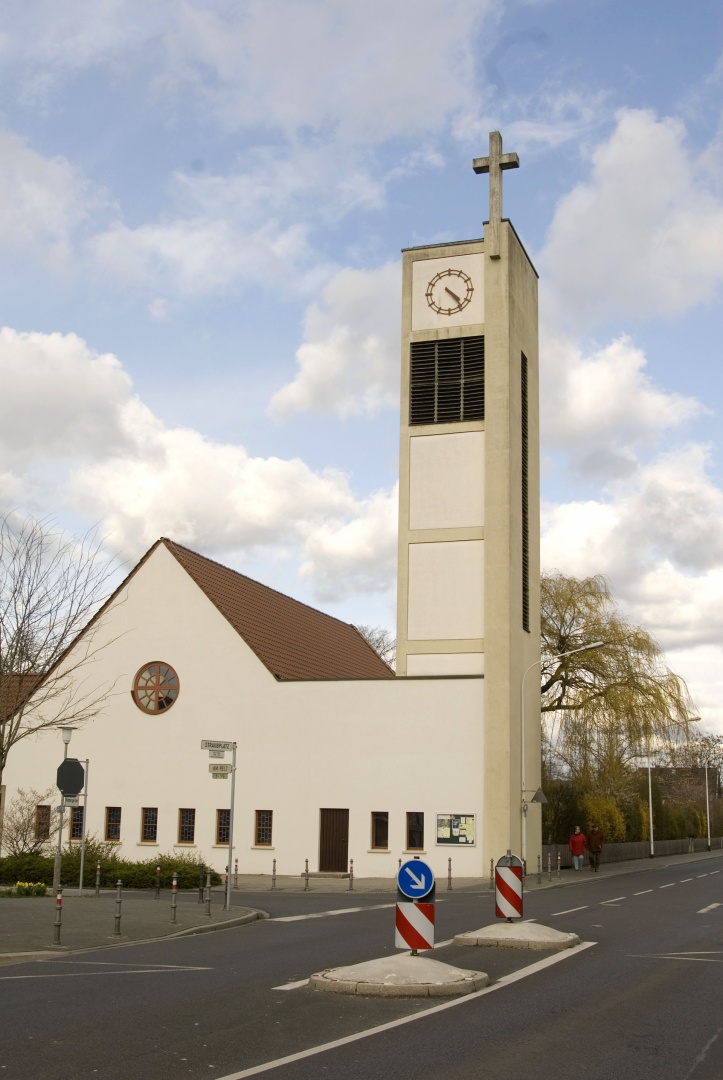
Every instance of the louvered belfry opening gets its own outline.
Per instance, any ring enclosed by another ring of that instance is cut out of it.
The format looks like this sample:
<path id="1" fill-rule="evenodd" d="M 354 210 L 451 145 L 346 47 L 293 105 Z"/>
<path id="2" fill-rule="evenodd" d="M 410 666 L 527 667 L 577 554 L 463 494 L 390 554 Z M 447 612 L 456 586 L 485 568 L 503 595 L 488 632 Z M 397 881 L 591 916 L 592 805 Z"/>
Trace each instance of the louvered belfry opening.
<path id="1" fill-rule="evenodd" d="M 528 425 L 528 362 L 525 355 L 521 353 L 521 489 L 522 503 L 521 507 L 522 543 L 522 625 L 525 632 L 530 632 L 529 594 L 530 590 L 529 555 L 529 434 Z"/>
<path id="2" fill-rule="evenodd" d="M 434 341 L 416 342 L 411 344 L 410 369 L 410 425 L 460 422 L 484 419 L 484 336 L 475 336 Z"/>

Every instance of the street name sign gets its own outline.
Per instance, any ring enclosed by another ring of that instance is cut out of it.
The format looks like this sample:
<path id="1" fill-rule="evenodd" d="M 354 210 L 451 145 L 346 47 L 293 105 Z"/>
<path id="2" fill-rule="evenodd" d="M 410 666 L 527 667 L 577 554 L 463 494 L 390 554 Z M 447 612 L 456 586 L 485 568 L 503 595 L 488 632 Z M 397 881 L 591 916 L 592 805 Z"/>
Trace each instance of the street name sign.
<path id="1" fill-rule="evenodd" d="M 63 796 L 63 805 L 67 807 L 75 807 L 80 805 L 80 795 L 74 796 Z"/>
<path id="2" fill-rule="evenodd" d="M 210 764 L 208 768 L 210 773 L 214 775 L 227 775 L 231 773 L 233 768 L 231 764 Z"/>
<path id="3" fill-rule="evenodd" d="M 209 758 L 220 759 L 225 759 L 225 751 L 221 750 L 209 750 Z"/>
<path id="4" fill-rule="evenodd" d="M 231 773 L 212 773 L 211 778 L 215 780 L 228 780 Z"/>
<path id="5" fill-rule="evenodd" d="M 433 890 L 435 879 L 431 867 L 420 859 L 414 859 L 405 861 L 399 869 L 397 879 L 398 888 L 405 897 L 412 900 L 418 900 L 428 895 Z"/>
<path id="6" fill-rule="evenodd" d="M 217 750 L 233 750 L 233 742 L 227 741 L 202 740 L 200 749 Z"/>

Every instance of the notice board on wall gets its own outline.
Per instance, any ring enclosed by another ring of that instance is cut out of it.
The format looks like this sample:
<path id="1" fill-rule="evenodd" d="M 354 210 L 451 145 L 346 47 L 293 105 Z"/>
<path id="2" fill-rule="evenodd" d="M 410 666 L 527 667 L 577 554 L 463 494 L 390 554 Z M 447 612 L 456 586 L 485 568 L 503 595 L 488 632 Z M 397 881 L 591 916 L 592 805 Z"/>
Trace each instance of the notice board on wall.
<path id="1" fill-rule="evenodd" d="M 436 845 L 442 845 L 446 844 L 470 846 L 475 844 L 475 814 L 454 814 L 448 813 L 446 814 L 437 814 L 436 821 Z"/>

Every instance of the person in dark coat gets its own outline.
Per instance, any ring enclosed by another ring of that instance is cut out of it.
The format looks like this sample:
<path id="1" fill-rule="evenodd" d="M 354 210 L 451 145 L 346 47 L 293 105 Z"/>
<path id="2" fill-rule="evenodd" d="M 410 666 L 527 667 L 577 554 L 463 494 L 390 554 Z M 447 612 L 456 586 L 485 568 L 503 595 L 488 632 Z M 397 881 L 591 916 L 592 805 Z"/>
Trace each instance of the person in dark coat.
<path id="1" fill-rule="evenodd" d="M 576 872 L 583 868 L 586 839 L 585 835 L 581 831 L 580 825 L 575 825 L 573 834 L 570 835 L 569 842 L 569 849 L 572 855 L 573 863 L 573 868 Z"/>
<path id="2" fill-rule="evenodd" d="M 599 869 L 601 855 L 604 843 L 604 838 L 598 822 L 593 822 L 588 832 L 586 842 L 588 853 L 591 872 L 597 872 Z"/>

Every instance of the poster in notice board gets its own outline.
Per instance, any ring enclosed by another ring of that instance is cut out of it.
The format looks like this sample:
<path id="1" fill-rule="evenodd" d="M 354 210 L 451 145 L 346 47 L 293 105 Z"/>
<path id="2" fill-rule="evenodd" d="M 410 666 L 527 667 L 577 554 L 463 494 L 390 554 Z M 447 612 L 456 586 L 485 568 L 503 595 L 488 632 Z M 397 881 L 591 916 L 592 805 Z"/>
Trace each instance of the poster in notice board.
<path id="1" fill-rule="evenodd" d="M 475 814 L 438 814 L 436 820 L 436 844 L 475 845 Z"/>

